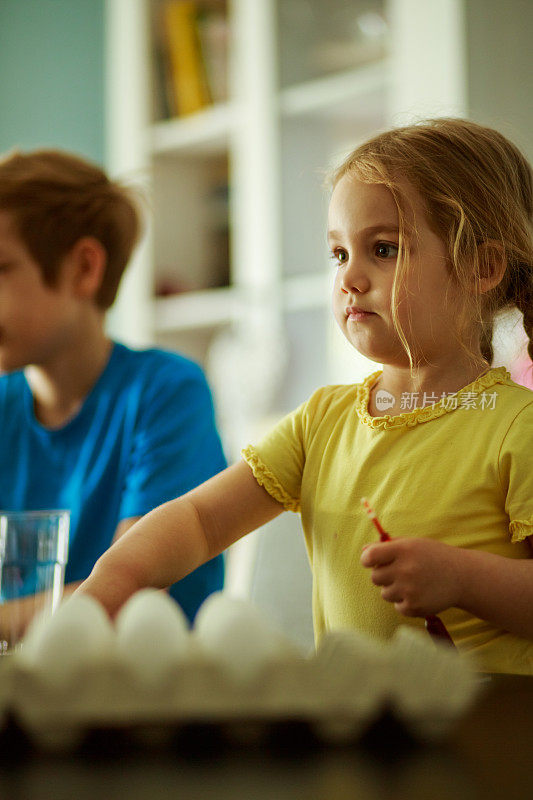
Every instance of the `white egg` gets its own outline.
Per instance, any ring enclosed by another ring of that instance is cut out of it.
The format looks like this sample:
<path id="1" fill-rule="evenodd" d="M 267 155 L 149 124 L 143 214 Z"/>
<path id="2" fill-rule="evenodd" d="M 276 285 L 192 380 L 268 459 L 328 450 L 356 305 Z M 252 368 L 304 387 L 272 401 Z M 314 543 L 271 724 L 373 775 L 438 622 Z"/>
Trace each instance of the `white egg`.
<path id="1" fill-rule="evenodd" d="M 267 664 L 277 660 L 301 656 L 298 648 L 280 631 L 275 628 L 260 612 L 257 608 L 245 601 L 230 597 L 223 592 L 212 594 L 202 605 L 195 620 L 194 635 L 202 649 L 228 668 L 231 674 L 238 679 L 249 679 Z"/>
<path id="2" fill-rule="evenodd" d="M 50 682 L 54 683 L 67 680 L 80 666 L 104 659 L 112 653 L 115 645 L 115 635 L 112 623 L 104 609 L 96 600 L 88 595 L 80 594 L 73 596 L 62 602 L 53 616 L 46 618 L 37 618 L 30 627 L 23 643 L 21 658 L 32 666 Z"/>
<path id="3" fill-rule="evenodd" d="M 140 676 L 147 680 L 157 681 L 170 666 L 186 658 L 190 650 L 191 637 L 187 619 L 179 605 L 165 592 L 153 589 L 144 589 L 133 595 L 120 611 L 116 619 L 117 652 Z"/>
<path id="4" fill-rule="evenodd" d="M 322 693 L 325 702 L 351 706 L 357 708 L 360 714 L 371 710 L 382 702 L 388 691 L 390 680 L 390 649 L 386 644 L 351 629 L 343 629 L 326 632 L 322 637 L 314 659 L 323 688 Z"/>
<path id="5" fill-rule="evenodd" d="M 31 620 L 27 628 L 21 643 L 22 647 L 17 653 L 17 660 L 22 660 L 29 663 L 34 660 L 34 654 L 39 647 L 42 639 L 45 636 L 51 621 L 51 615 L 49 611 L 45 610 L 35 614 Z"/>
<path id="6" fill-rule="evenodd" d="M 396 668 L 391 686 L 391 696 L 396 711 L 424 741 L 442 736 L 473 701 L 480 687 L 478 674 L 475 663 L 446 644 L 435 644 L 426 632 L 403 625 L 398 628 L 390 645 L 391 655 Z"/>

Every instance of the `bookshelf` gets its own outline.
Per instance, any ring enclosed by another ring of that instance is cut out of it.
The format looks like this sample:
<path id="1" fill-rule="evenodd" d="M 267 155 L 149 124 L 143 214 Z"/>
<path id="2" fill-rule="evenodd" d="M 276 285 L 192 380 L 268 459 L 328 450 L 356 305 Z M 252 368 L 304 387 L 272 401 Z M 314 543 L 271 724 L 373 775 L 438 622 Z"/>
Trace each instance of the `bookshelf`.
<path id="1" fill-rule="evenodd" d="M 193 115 L 160 121 L 150 125 L 147 131 L 147 137 L 146 148 L 155 158 L 166 153 L 186 152 L 190 154 L 209 156 L 224 153 L 228 151 L 232 134 L 238 123 L 238 118 L 234 108 L 229 103 L 213 105 Z"/>

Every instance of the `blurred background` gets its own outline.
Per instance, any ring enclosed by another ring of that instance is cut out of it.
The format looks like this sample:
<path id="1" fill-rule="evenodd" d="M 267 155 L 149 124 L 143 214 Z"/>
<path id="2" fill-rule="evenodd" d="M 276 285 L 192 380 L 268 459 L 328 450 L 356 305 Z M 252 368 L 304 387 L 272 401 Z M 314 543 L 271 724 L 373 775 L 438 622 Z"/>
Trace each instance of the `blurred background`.
<path id="1" fill-rule="evenodd" d="M 237 460 L 241 447 L 306 399 L 319 384 L 353 382 L 377 368 L 347 346 L 331 320 L 329 293 L 333 274 L 325 241 L 328 171 L 363 139 L 381 130 L 429 116 L 465 116 L 500 129 L 533 160 L 533 71 L 532 66 L 533 2 L 527 0 L 309 0 L 0 0 L 0 152 L 44 146 L 67 148 L 102 164 L 112 175 L 140 188 L 147 217 L 146 233 L 109 319 L 110 334 L 134 346 L 156 344 L 183 352 L 203 364 L 212 385 L 220 430 L 229 461 Z M 237 545 L 228 564 L 228 585 L 234 593 L 252 597 L 304 644 L 311 641 L 310 578 L 297 516 L 284 514 L 257 537 L 256 533 Z M 514 376 L 531 381 L 519 318 L 502 318 L 495 333 L 496 362 L 512 367 Z"/>

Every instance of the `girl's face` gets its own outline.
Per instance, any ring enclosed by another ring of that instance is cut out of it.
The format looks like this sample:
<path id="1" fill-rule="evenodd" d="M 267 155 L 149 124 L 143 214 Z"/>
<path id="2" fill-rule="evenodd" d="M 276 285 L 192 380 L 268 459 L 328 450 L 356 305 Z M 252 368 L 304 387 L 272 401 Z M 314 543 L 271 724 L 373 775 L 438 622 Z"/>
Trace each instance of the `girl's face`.
<path id="1" fill-rule="evenodd" d="M 328 221 L 328 239 L 336 269 L 333 304 L 335 318 L 347 339 L 359 352 L 378 363 L 408 367 L 409 359 L 393 324 L 392 307 L 392 291 L 399 246 L 399 223 L 397 207 L 390 190 L 382 184 L 365 184 L 346 174 L 335 186 L 330 203 Z M 403 186 L 412 205 L 414 217 L 407 222 L 418 230 L 418 235 L 409 243 L 410 268 L 403 285 L 399 287 L 398 314 L 400 323 L 414 358 L 437 362 L 459 348 L 456 333 L 457 310 L 461 298 L 449 275 L 445 245 L 428 225 L 420 198 L 410 186 Z"/>

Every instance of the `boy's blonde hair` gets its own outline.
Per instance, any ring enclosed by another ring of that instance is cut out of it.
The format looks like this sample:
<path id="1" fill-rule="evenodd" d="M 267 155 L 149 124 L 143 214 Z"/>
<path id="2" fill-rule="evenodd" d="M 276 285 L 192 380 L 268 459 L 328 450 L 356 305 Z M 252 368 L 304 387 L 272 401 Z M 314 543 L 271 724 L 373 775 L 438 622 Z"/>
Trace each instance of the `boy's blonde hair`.
<path id="1" fill-rule="evenodd" d="M 362 182 L 383 184 L 389 188 L 397 205 L 399 217 L 399 258 L 394 280 L 392 310 L 394 324 L 413 366 L 413 358 L 404 332 L 399 322 L 397 307 L 400 287 L 409 269 L 408 240 L 417 236 L 409 221 L 412 217 L 412 208 L 405 190 L 405 182 L 415 189 L 424 204 L 428 224 L 446 245 L 450 275 L 464 291 L 465 307 L 458 310 L 463 328 L 467 327 L 474 311 L 480 326 L 481 355 L 491 364 L 493 358 L 492 339 L 494 315 L 500 310 L 516 307 L 522 312 L 524 328 L 529 339 L 528 352 L 533 361 L 533 183 L 531 167 L 518 148 L 497 131 L 464 119 L 452 118 L 436 118 L 381 133 L 355 149 L 332 175 L 333 186 L 345 175 L 352 175 Z M 486 274 L 490 258 L 504 258 L 506 267 L 504 277 L 499 286 L 484 295 L 476 290 L 478 278 Z M 473 298 L 474 307 L 466 301 Z"/>
<path id="2" fill-rule="evenodd" d="M 96 306 L 105 310 L 114 302 L 121 278 L 140 233 L 140 215 L 133 192 L 108 178 L 99 167 L 75 155 L 55 150 L 42 149 L 27 153 L 16 151 L 9 154 L 0 161 L 0 210 L 9 212 L 13 219 L 16 232 L 41 270 L 44 282 L 50 286 L 56 285 L 62 261 L 79 239 L 85 236 L 93 236 L 102 244 L 106 253 L 106 266 L 103 280 L 95 299 Z"/>

